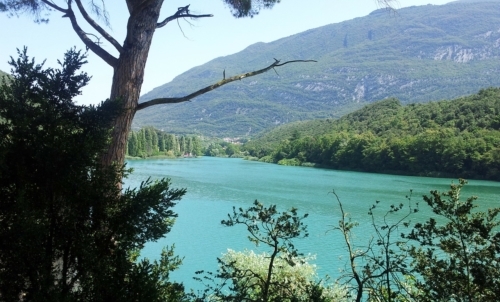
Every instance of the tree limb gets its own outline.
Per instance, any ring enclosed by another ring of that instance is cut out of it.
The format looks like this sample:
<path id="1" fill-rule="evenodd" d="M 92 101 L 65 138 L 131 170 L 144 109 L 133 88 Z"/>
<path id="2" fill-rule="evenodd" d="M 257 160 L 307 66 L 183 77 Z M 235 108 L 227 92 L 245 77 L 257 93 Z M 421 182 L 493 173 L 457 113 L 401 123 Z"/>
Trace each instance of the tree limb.
<path id="1" fill-rule="evenodd" d="M 81 0 L 75 0 L 75 1 L 80 12 L 85 20 L 100 34 L 115 47 L 118 51 L 120 54 L 123 50 L 123 49 L 121 45 L 106 31 L 94 21 L 86 11 L 81 2 Z"/>
<path id="2" fill-rule="evenodd" d="M 52 8 L 58 11 L 63 13 L 67 13 L 67 10 L 62 8 L 58 6 L 52 2 L 47 0 L 42 0 L 43 3 Z"/>
<path id="3" fill-rule="evenodd" d="M 160 28 L 164 26 L 171 21 L 176 19 L 183 18 L 198 18 L 209 17 L 213 17 L 213 14 L 208 14 L 196 15 L 190 14 L 189 9 L 189 5 L 188 5 L 184 7 L 179 7 L 177 12 L 173 15 L 166 18 L 166 19 L 159 23 L 157 23 L 157 28 Z"/>
<path id="4" fill-rule="evenodd" d="M 75 15 L 71 7 L 71 0 L 68 3 L 68 8 L 63 16 L 64 17 L 68 17 L 70 20 L 73 28 L 76 33 L 82 41 L 86 46 L 86 47 L 92 51 L 112 67 L 116 66 L 118 60 L 101 47 L 95 43 L 89 38 L 87 33 L 83 31 L 77 22 Z M 47 0 L 42 0 L 45 1 Z"/>
<path id="5" fill-rule="evenodd" d="M 188 101 L 198 96 L 218 88 L 224 85 L 234 81 L 241 80 L 245 78 L 254 76 L 268 71 L 271 69 L 285 65 L 289 63 L 302 62 L 318 62 L 314 60 L 297 60 L 287 61 L 283 63 L 274 58 L 275 62 L 268 66 L 262 69 L 238 75 L 232 77 L 226 78 L 216 83 L 201 89 L 195 92 L 183 97 L 163 98 L 159 98 L 151 100 L 138 104 L 136 110 L 140 110 L 154 105 L 163 104 L 179 103 Z"/>

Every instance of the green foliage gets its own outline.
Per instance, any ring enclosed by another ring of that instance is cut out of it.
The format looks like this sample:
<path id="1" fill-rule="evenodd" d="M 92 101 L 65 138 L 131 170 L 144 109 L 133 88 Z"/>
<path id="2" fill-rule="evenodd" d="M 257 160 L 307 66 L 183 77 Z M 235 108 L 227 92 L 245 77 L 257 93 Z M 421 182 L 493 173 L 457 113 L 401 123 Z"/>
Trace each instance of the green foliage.
<path id="1" fill-rule="evenodd" d="M 470 197 L 465 201 L 460 200 L 461 190 L 467 182 L 461 178 L 458 184 L 452 184 L 449 191 L 442 193 L 435 190 L 423 198 L 434 214 L 425 221 L 410 221 L 409 217 L 419 209 L 409 203 L 406 212 L 404 204 L 392 205 L 385 215 L 379 217 L 374 210 L 379 206 L 379 202 L 372 206 L 368 213 L 372 217 L 373 237 L 364 248 L 353 244 L 353 229 L 357 226 L 344 211 L 341 203 L 337 196 L 342 216 L 338 228 L 344 236 L 349 256 L 349 262 L 341 280 L 346 280 L 349 292 L 355 301 L 364 301 L 363 296 L 367 294 L 367 301 L 497 301 L 500 293 L 499 263 L 500 223 L 498 219 L 500 208 L 495 208 L 484 211 L 477 210 L 475 203 L 477 197 Z M 401 230 L 411 226 L 409 233 Z"/>
<path id="2" fill-rule="evenodd" d="M 213 140 L 204 150 L 204 155 L 208 156 L 217 157 L 227 157 L 240 158 L 245 156 L 247 154 L 240 150 L 240 144 L 236 143 L 228 142 L 220 139 L 218 140 Z"/>
<path id="3" fill-rule="evenodd" d="M 248 142 L 243 148 L 252 156 L 261 157 L 269 155 L 274 163 L 293 164 L 312 163 L 338 169 L 358 170 L 362 171 L 442 176 L 449 175 L 485 179 L 500 180 L 500 134 L 499 130 L 500 100 L 500 88 L 482 89 L 478 94 L 449 101 L 402 106 L 397 99 L 389 99 L 372 104 L 334 121 L 321 121 L 307 122 L 292 126 L 283 127 L 257 140 Z"/>
<path id="4" fill-rule="evenodd" d="M 10 77 L 8 73 L 7 75 L 7 73 L 0 70 L 0 82 L 4 80 L 4 79 L 8 81 L 9 81 Z"/>
<path id="5" fill-rule="evenodd" d="M 213 279 L 210 274 L 205 278 L 212 281 L 221 280 L 216 286 L 208 285 L 204 295 L 201 299 L 227 301 L 322 301 L 322 287 L 314 283 L 298 284 L 280 274 L 292 270 L 281 265 L 293 267 L 300 264 L 303 259 L 291 240 L 309 236 L 302 221 L 307 215 L 299 216 L 295 208 L 279 213 L 275 205 L 267 207 L 256 200 L 253 206 L 245 210 L 241 208 L 237 209 L 233 207 L 233 213 L 228 215 L 228 219 L 220 222 L 227 226 L 244 225 L 249 233 L 248 239 L 256 245 L 262 244 L 270 248 L 270 252 L 265 261 L 256 267 L 250 268 L 242 263 L 241 257 L 245 258 L 252 257 L 252 255 L 236 254 L 228 253 L 225 258 L 218 259 L 220 267 L 218 272 Z M 299 278 L 308 279 L 306 275 Z M 291 283 L 298 287 L 292 288 Z M 314 295 L 315 299 L 311 300 Z"/>
<path id="6" fill-rule="evenodd" d="M 66 53 L 60 69 L 44 68 L 28 57 L 24 48 L 17 60 L 11 59 L 14 72 L 11 83 L 0 86 L 0 298 L 5 301 L 128 301 L 159 301 L 184 295 L 182 285 L 169 282 L 169 272 L 180 264 L 179 258 L 173 256 L 172 248 L 165 250 L 159 261 L 137 260 L 135 251 L 142 249 L 146 242 L 157 240 L 170 231 L 176 215 L 171 209 L 186 191 L 182 189 L 171 189 L 169 180 L 145 181 L 139 188 L 122 191 L 117 185 L 128 172 L 122 167 L 104 167 L 100 165 L 100 154 L 108 146 L 110 130 L 109 120 L 120 114 L 118 102 L 107 101 L 96 107 L 77 106 L 71 101 L 90 78 L 84 73 L 77 73 L 85 60 L 85 55 L 72 49 Z"/>
<path id="7" fill-rule="evenodd" d="M 237 155 L 240 151 L 239 149 L 239 145 L 234 144 L 230 143 L 226 146 L 225 151 L 226 155 L 230 157 Z"/>
<path id="8" fill-rule="evenodd" d="M 224 147 L 221 145 L 217 143 L 212 143 L 207 147 L 205 149 L 204 155 L 208 156 L 217 157 L 224 157 L 225 155 Z"/>
<path id="9" fill-rule="evenodd" d="M 281 255 L 275 258 L 272 275 L 269 301 L 309 301 L 314 300 L 313 294 L 314 290 L 319 297 L 315 297 L 317 301 L 345 301 L 346 293 L 345 289 L 335 284 L 332 284 L 327 286 L 322 283 L 317 283 L 317 279 L 316 266 L 308 263 L 315 258 L 311 256 L 307 257 L 301 256 L 292 258 L 295 265 L 289 265 L 289 257 L 286 255 Z M 258 301 L 262 294 L 262 284 L 266 278 L 269 269 L 270 255 L 266 253 L 256 254 L 252 251 L 237 252 L 229 249 L 219 260 L 221 271 L 225 269 L 225 274 L 231 277 L 233 283 L 237 283 L 237 288 L 246 289 L 246 291 L 242 297 L 251 301 Z M 260 286 L 249 286 L 252 284 L 260 284 Z"/>
<path id="10" fill-rule="evenodd" d="M 280 0 L 223 0 L 225 4 L 229 6 L 234 17 L 238 18 L 247 17 L 252 17 L 258 14 L 261 9 L 271 9 L 275 4 L 280 2 Z"/>
<path id="11" fill-rule="evenodd" d="M 140 157 L 144 158 L 154 156 L 162 156 L 177 157 L 185 155 L 194 156 L 198 156 L 202 155 L 202 149 L 200 139 L 196 136 L 182 136 L 178 137 L 172 134 L 169 134 L 152 127 L 145 127 L 137 131 L 131 131 L 129 135 L 127 149 L 127 155 L 133 157 Z"/>
<path id="12" fill-rule="evenodd" d="M 306 225 L 301 221 L 309 215 L 307 214 L 303 215 L 302 217 L 298 216 L 297 209 L 293 208 L 288 211 L 278 212 L 276 206 L 272 205 L 266 208 L 264 205 L 256 200 L 253 206 L 245 210 L 241 208 L 237 210 L 233 206 L 233 215 L 228 214 L 228 220 L 221 221 L 222 224 L 228 226 L 242 225 L 246 226 L 249 233 L 248 239 L 256 245 L 264 244 L 272 248 L 274 253 L 284 252 L 293 257 L 298 256 L 297 252 L 291 240 L 295 238 L 308 237 Z"/>
<path id="13" fill-rule="evenodd" d="M 500 237 L 498 216 L 500 208 L 490 209 L 486 212 L 474 210 L 476 197 L 470 197 L 465 201 L 460 201 L 460 193 L 467 181 L 460 179 L 458 184 L 452 184 L 448 192 L 431 191 L 431 196 L 424 196 L 424 201 L 429 205 L 436 216 L 430 218 L 424 223 L 417 223 L 412 231 L 407 237 L 419 244 L 409 249 L 409 254 L 413 260 L 412 264 L 416 278 L 415 286 L 419 289 L 417 301 L 497 301 L 500 294 L 500 264 L 498 260 L 500 256 Z"/>
<path id="14" fill-rule="evenodd" d="M 355 236 L 353 232 L 354 228 L 358 226 L 344 210 L 343 206 L 337 194 L 332 192 L 338 202 L 341 215 L 338 226 L 334 229 L 342 232 L 349 258 L 347 266 L 338 282 L 345 281 L 349 297 L 358 302 L 363 301 L 363 295 L 368 294 L 368 301 L 413 301 L 407 296 L 414 291 L 414 286 L 408 281 L 412 276 L 407 266 L 407 255 L 404 251 L 407 240 L 399 238 L 401 229 L 410 227 L 409 217 L 418 211 L 418 205 L 414 206 L 411 202 L 411 195 L 407 197 L 407 210 L 403 203 L 391 205 L 382 217 L 377 216 L 377 209 L 380 204 L 379 200 L 369 208 L 368 214 L 371 218 L 372 237 L 366 245 L 355 244 L 354 240 Z"/>
<path id="15" fill-rule="evenodd" d="M 282 159 L 279 161 L 278 162 L 279 165 L 290 166 L 300 166 L 301 164 L 301 163 L 298 159 L 294 158 L 290 159 Z"/>
<path id="16" fill-rule="evenodd" d="M 319 63 L 290 64 L 278 70 L 279 76 L 273 72 L 222 87 L 185 104 L 159 106 L 139 111 L 134 120 L 135 126 L 152 125 L 171 133 L 182 134 L 196 133 L 206 136 L 231 137 L 252 137 L 281 125 L 297 121 L 330 118 L 335 119 L 371 103 L 393 96 L 405 104 L 451 99 L 470 94 L 491 86 L 498 86 L 499 50 L 495 43 L 500 36 L 493 24 L 500 24 L 500 4 L 496 2 L 467 3 L 456 1 L 445 5 L 424 5 L 399 9 L 395 19 L 387 10 L 378 10 L 367 16 L 310 30 L 269 43 L 257 43 L 236 54 L 215 59 L 181 74 L 172 81 L 154 89 L 142 97 L 144 101 L 160 97 L 183 96 L 222 79 L 222 71 L 226 69 L 226 75 L 235 75 L 269 65 L 275 55 L 280 60 L 313 59 Z M 348 41 L 347 47 L 342 47 L 346 34 Z"/>

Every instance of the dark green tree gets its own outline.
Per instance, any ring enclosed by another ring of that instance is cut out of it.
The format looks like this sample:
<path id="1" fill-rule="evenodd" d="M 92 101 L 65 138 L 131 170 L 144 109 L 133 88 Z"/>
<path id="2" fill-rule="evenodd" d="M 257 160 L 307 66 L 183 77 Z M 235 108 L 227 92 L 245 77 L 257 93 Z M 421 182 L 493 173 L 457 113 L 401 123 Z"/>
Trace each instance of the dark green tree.
<path id="1" fill-rule="evenodd" d="M 160 131 L 158 134 L 158 149 L 160 152 L 164 152 L 165 150 L 165 137 L 166 137 L 165 133 Z"/>
<path id="2" fill-rule="evenodd" d="M 59 69 L 44 68 L 28 57 L 24 48 L 17 60 L 12 59 L 13 76 L 9 84 L 3 83 L 0 88 L 0 301 L 154 301 L 179 300 L 183 294 L 183 286 L 169 281 L 169 272 L 181 263 L 173 254 L 172 249 L 165 249 L 159 261 L 138 260 L 137 251 L 143 248 L 146 242 L 159 239 L 169 232 L 176 214 L 171 209 L 186 191 L 171 188 L 168 180 L 143 182 L 139 188 L 121 191 L 116 185 L 128 172 L 121 166 L 102 166 L 99 154 L 108 147 L 110 136 L 109 120 L 119 115 L 122 110 L 117 102 L 106 101 L 99 106 L 88 107 L 75 105 L 72 100 L 88 82 L 89 78 L 85 73 L 78 73 L 86 56 L 75 50 L 68 51 Z"/>
<path id="3" fill-rule="evenodd" d="M 128 141 L 128 155 L 131 156 L 135 157 L 138 156 L 138 150 L 139 150 L 138 146 L 138 142 L 137 135 L 135 132 L 131 132 L 130 135 L 130 137 Z"/>
<path id="4" fill-rule="evenodd" d="M 446 192 L 431 191 L 430 196 L 424 196 L 424 200 L 431 208 L 435 216 L 430 218 L 424 223 L 417 223 L 412 231 L 407 237 L 419 244 L 409 249 L 409 254 L 413 260 L 412 266 L 416 277 L 416 286 L 419 290 L 418 301 L 497 301 L 500 294 L 500 236 L 498 215 L 500 208 L 490 209 L 486 212 L 478 211 L 474 203 L 477 197 L 470 197 L 463 201 L 459 198 L 463 187 L 467 182 L 461 178 L 457 184 L 452 184 L 450 190 Z"/>
<path id="5" fill-rule="evenodd" d="M 169 134 L 165 134 L 165 150 L 174 150 L 174 139 L 173 135 Z"/>
<path id="6" fill-rule="evenodd" d="M 203 155 L 201 143 L 200 139 L 198 137 L 194 136 L 193 139 L 193 152 L 196 156 L 200 156 Z"/>
<path id="7" fill-rule="evenodd" d="M 153 132 L 151 128 L 149 127 L 147 127 L 140 130 L 144 132 L 145 141 L 145 145 L 144 148 L 145 154 L 148 158 L 150 156 L 153 154 L 153 147 L 154 149 L 153 140 Z"/>
<path id="8" fill-rule="evenodd" d="M 230 143 L 228 143 L 225 149 L 225 151 L 226 155 L 230 157 L 234 155 L 234 154 L 238 154 L 240 152 L 239 147 L 238 145 Z"/>

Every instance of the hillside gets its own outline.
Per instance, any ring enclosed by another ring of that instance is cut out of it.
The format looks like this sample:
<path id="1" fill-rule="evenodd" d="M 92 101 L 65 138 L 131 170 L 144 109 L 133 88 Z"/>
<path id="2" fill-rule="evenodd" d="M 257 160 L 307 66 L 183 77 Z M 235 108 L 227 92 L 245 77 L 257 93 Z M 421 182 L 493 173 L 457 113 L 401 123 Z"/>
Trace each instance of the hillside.
<path id="1" fill-rule="evenodd" d="M 315 164 L 339 169 L 419 175 L 429 175 L 500 180 L 500 88 L 490 88 L 473 95 L 449 101 L 432 102 L 424 104 L 411 104 L 404 106 L 396 99 L 392 98 L 368 105 L 337 120 L 320 120 L 293 123 L 276 128 L 260 138 L 250 141 L 244 146 L 251 156 L 259 157 L 263 161 L 290 165 Z"/>
<path id="2" fill-rule="evenodd" d="M 430 5 L 405 8 L 392 14 L 385 10 L 377 10 L 367 16 L 310 30 L 269 43 L 257 43 L 236 54 L 216 59 L 181 74 L 171 82 L 156 88 L 142 97 L 143 101 L 158 97 L 182 96 L 221 79 L 223 69 L 228 76 L 268 66 L 275 57 L 282 60 L 301 59 L 315 59 L 318 63 L 289 64 L 273 72 L 230 84 L 187 103 L 155 106 L 138 112 L 134 121 L 134 128 L 150 125 L 172 133 L 195 133 L 212 136 L 237 136 L 254 135 L 260 131 L 295 121 L 319 118 L 337 118 L 366 104 L 390 97 L 395 97 L 405 104 L 453 98 L 477 92 L 481 88 L 500 85 L 498 77 L 500 73 L 500 2 L 472 2 L 465 1 L 439 6 Z"/>
<path id="3" fill-rule="evenodd" d="M 4 77 L 5 76 L 9 77 L 9 74 L 5 72 L 0 70 L 0 79 Z"/>

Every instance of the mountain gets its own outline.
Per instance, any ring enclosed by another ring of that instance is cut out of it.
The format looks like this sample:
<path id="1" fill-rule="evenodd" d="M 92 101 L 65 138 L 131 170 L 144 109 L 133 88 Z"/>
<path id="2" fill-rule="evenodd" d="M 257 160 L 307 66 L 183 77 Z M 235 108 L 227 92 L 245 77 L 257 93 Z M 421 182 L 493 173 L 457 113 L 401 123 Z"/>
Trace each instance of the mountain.
<path id="1" fill-rule="evenodd" d="M 155 106 L 139 111 L 135 117 L 133 127 L 150 125 L 171 133 L 197 133 L 210 136 L 238 136 L 253 135 L 263 130 L 294 121 L 321 118 L 337 118 L 362 106 L 389 97 L 395 97 L 404 104 L 454 98 L 474 93 L 484 87 L 499 86 L 500 62 L 500 1 L 458 1 L 439 6 L 431 5 L 409 7 L 391 13 L 383 9 L 374 11 L 367 16 L 310 30 L 269 43 L 257 43 L 236 54 L 218 58 L 179 75 L 173 81 L 156 88 L 142 97 L 141 101 L 162 97 L 183 96 L 221 79 L 223 69 L 228 76 L 264 67 L 272 63 L 275 58 L 282 60 L 313 59 L 318 63 L 301 63 L 289 64 L 274 71 L 227 85 L 186 103 Z"/>
<path id="2" fill-rule="evenodd" d="M 8 78 L 9 74 L 1 70 L 0 71 L 0 79 L 4 77 L 5 76 L 7 76 Z"/>
<path id="3" fill-rule="evenodd" d="M 339 169 L 384 173 L 392 173 L 428 176 L 444 176 L 456 178 L 466 178 L 500 180 L 500 108 L 500 88 L 481 89 L 477 94 L 450 100 L 402 106 L 399 100 L 392 98 L 370 104 L 336 120 L 327 119 L 295 122 L 277 127 L 261 136 L 247 142 L 243 147 L 251 157 L 258 157 L 260 161 L 271 162 L 286 165 L 317 165 Z"/>

